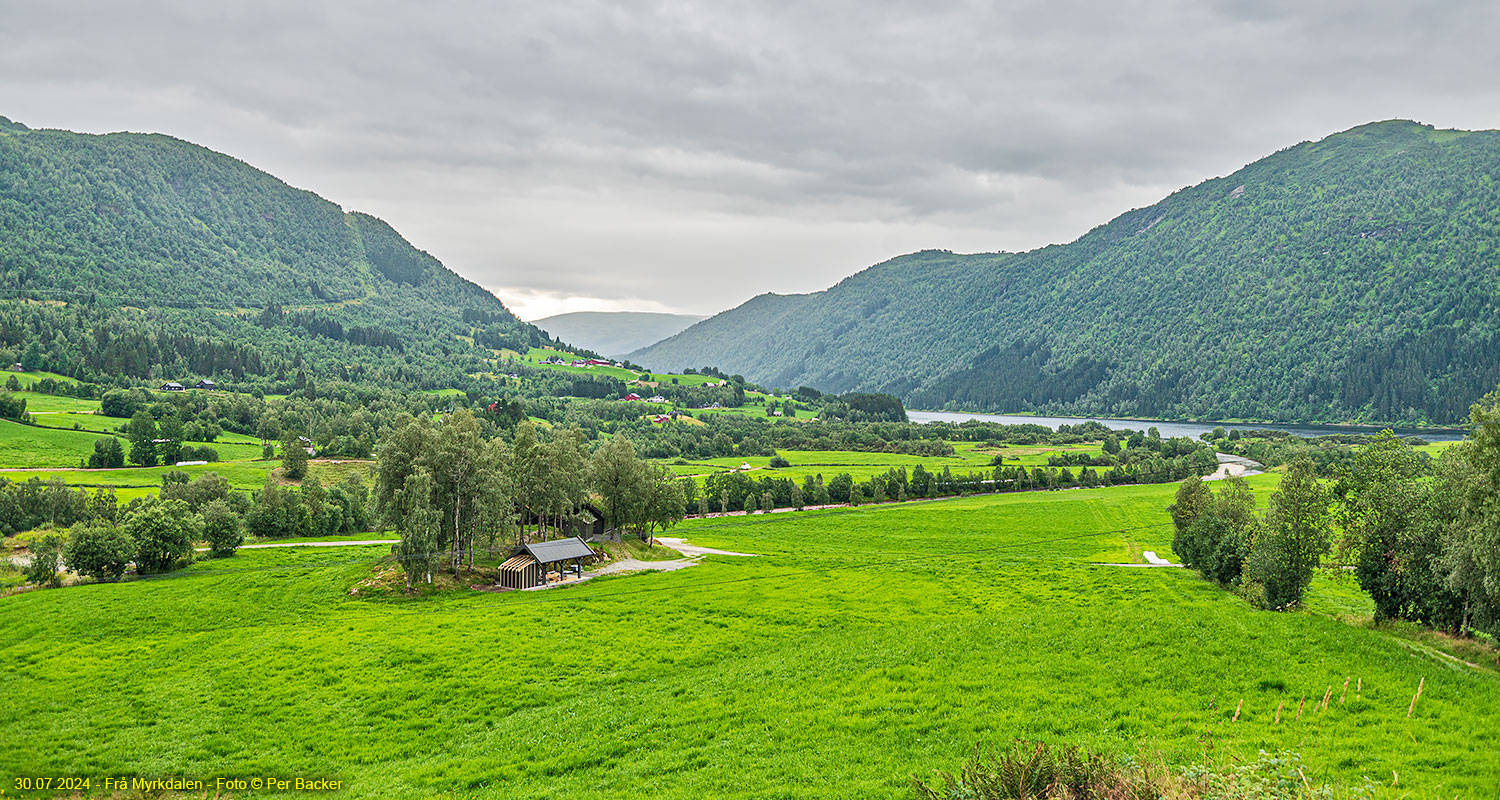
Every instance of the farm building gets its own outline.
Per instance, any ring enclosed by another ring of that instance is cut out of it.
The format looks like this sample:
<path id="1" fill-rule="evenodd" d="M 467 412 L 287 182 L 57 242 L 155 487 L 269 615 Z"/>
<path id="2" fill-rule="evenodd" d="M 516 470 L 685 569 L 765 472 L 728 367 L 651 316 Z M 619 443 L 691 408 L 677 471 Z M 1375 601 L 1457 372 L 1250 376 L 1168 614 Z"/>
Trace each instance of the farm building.
<path id="1" fill-rule="evenodd" d="M 640 396 L 632 392 L 624 396 L 622 400 L 629 402 L 638 402 L 642 400 Z"/>
<path id="2" fill-rule="evenodd" d="M 176 382 L 168 382 L 161 385 L 160 390 L 163 391 L 184 391 L 185 387 L 181 384 Z"/>
<path id="3" fill-rule="evenodd" d="M 209 379 L 200 379 L 195 386 L 196 389 L 210 391 L 215 391 L 217 388 L 215 382 Z"/>
<path id="4" fill-rule="evenodd" d="M 570 563 L 576 576 L 582 577 L 582 560 L 592 558 L 595 554 L 591 547 L 578 537 L 568 538 L 520 545 L 515 550 L 512 557 L 500 566 L 501 575 L 500 584 L 505 589 L 523 589 L 546 585 L 548 573 L 555 567 L 561 579 L 566 573 Z"/>

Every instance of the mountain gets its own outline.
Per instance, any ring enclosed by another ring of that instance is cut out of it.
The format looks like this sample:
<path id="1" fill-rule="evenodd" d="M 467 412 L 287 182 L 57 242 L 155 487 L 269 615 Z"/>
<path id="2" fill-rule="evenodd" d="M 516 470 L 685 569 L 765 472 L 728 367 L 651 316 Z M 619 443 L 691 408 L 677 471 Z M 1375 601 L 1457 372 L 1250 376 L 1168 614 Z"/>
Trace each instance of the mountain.
<path id="1" fill-rule="evenodd" d="M 1440 130 L 1404 120 L 1370 124 L 1282 150 L 1228 175 L 1181 190 L 1152 206 L 1130 211 L 1069 243 L 1021 253 L 958 254 L 924 250 L 875 265 L 824 291 L 807 295 L 763 295 L 628 357 L 645 365 L 666 368 L 712 363 L 766 384 L 894 393 L 913 407 L 1161 418 L 1449 424 L 1461 421 L 1471 403 L 1500 383 L 1500 167 L 1500 132 Z"/>
<path id="2" fill-rule="evenodd" d="M 557 338 L 611 357 L 617 357 L 646 346 L 678 333 L 705 317 L 696 315 L 644 312 L 572 312 L 534 320 L 532 324 Z"/>
<path id="3" fill-rule="evenodd" d="M 294 373 L 413 386 L 447 385 L 480 368 L 496 347 L 527 347 L 546 338 L 513 316 L 495 297 L 413 246 L 386 223 L 291 186 L 236 159 L 168 136 L 124 133 L 93 135 L 34 129 L 0 118 L 0 359 L 26 357 L 55 371 L 94 380 L 117 375 L 148 378 L 200 375 L 281 380 Z"/>

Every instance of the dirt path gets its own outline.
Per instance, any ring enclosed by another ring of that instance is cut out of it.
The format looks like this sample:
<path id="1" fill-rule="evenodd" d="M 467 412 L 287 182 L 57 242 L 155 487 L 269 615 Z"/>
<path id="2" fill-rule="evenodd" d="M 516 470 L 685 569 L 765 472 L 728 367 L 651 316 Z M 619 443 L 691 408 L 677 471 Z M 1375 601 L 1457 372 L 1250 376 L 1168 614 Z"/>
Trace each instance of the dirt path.
<path id="1" fill-rule="evenodd" d="M 656 537 L 656 541 L 689 557 L 711 554 L 716 555 L 752 557 L 758 554 L 753 554 L 722 550 L 687 544 L 682 538 Z"/>

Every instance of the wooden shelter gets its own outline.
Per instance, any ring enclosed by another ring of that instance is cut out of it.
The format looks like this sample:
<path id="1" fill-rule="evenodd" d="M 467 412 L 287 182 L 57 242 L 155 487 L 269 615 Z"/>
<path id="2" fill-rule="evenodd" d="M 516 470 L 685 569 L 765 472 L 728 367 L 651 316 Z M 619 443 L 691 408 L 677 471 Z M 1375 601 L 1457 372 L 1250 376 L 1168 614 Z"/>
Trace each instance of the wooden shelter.
<path id="1" fill-rule="evenodd" d="M 583 560 L 593 558 L 595 554 L 592 548 L 580 538 L 574 537 L 520 545 L 513 553 L 512 557 L 500 566 L 501 575 L 500 584 L 503 588 L 522 589 L 545 585 L 550 572 L 555 565 L 562 579 L 571 564 L 574 574 L 581 578 Z"/>

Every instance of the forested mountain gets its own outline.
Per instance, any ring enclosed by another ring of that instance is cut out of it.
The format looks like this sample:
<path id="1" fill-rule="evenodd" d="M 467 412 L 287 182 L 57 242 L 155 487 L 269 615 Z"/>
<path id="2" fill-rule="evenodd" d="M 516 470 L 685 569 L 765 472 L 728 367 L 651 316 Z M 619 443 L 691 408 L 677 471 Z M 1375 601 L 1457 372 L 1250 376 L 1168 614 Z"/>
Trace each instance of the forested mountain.
<path id="1" fill-rule="evenodd" d="M 531 323 L 553 336 L 577 346 L 589 349 L 608 356 L 617 357 L 649 345 L 680 332 L 705 317 L 694 315 L 645 312 L 572 312 L 535 320 Z"/>
<path id="2" fill-rule="evenodd" d="M 31 129 L 0 116 L 0 357 L 91 380 L 125 376 L 143 379 L 213 376 L 251 382 L 284 380 L 293 373 L 411 386 L 451 385 L 453 378 L 480 368 L 491 347 L 521 348 L 544 341 L 540 332 L 516 319 L 493 295 L 450 271 L 376 217 L 343 211 L 340 206 L 225 155 L 168 136 L 131 134 L 90 135 Z"/>
<path id="3" fill-rule="evenodd" d="M 943 251 L 916 252 L 869 268 L 820 293 L 796 296 L 763 295 L 629 357 L 658 369 L 710 363 L 770 385 L 892 392 L 918 408 L 1321 422 L 1457 423 L 1500 376 L 1500 132 L 1443 131 L 1403 120 L 1366 125 L 1278 152 L 1234 173 L 1181 190 L 1153 206 L 1129 212 L 1069 243 L 1028 252 L 961 255 Z"/>

